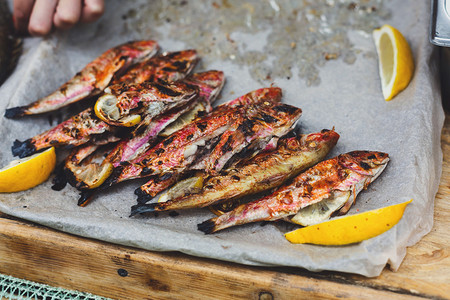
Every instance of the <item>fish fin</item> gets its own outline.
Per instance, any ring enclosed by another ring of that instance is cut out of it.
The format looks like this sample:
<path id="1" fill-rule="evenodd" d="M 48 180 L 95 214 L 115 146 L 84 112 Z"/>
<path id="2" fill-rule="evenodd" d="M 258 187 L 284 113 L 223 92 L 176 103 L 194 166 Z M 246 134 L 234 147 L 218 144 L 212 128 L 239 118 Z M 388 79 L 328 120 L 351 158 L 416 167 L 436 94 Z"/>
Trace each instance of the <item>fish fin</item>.
<path id="1" fill-rule="evenodd" d="M 142 204 L 141 203 L 131 207 L 131 212 L 129 217 L 132 217 L 138 214 L 157 211 L 156 208 L 158 205 L 158 203 Z"/>
<path id="2" fill-rule="evenodd" d="M 206 234 L 210 234 L 215 232 L 216 230 L 216 225 L 214 219 L 214 218 L 203 222 L 197 225 L 198 230 L 201 231 Z"/>
<path id="3" fill-rule="evenodd" d="M 152 196 L 148 194 L 139 187 L 134 192 L 134 194 L 138 196 L 137 201 L 138 203 L 143 204 L 147 203 L 149 201 L 154 198 Z"/>
<path id="4" fill-rule="evenodd" d="M 19 158 L 23 158 L 31 155 L 35 153 L 36 152 L 36 148 L 34 144 L 32 144 L 31 139 L 28 139 L 22 142 L 16 139 L 13 144 L 11 148 L 12 152 L 14 156 L 18 156 Z"/>
<path id="5" fill-rule="evenodd" d="M 61 162 L 56 168 L 55 172 L 56 174 L 52 181 L 52 190 L 59 191 L 63 189 L 66 185 L 68 181 L 65 170 L 65 167 L 64 162 Z"/>
<path id="6" fill-rule="evenodd" d="M 27 109 L 27 106 L 19 106 L 17 107 L 9 108 L 5 110 L 4 116 L 9 119 L 12 119 L 24 116 Z"/>
<path id="7" fill-rule="evenodd" d="M 95 190 L 93 189 L 89 190 L 84 190 L 80 192 L 80 197 L 77 204 L 79 206 L 84 207 L 90 202 L 93 197 L 95 193 Z"/>

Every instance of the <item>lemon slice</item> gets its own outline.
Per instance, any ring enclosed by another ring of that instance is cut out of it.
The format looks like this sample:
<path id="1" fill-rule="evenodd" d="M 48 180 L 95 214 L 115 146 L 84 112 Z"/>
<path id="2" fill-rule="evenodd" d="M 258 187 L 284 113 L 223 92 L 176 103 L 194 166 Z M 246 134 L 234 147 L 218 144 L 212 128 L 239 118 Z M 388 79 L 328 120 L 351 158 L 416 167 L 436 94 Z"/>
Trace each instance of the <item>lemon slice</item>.
<path id="1" fill-rule="evenodd" d="M 410 200 L 402 203 L 381 208 L 354 215 L 344 217 L 298 229 L 285 234 L 285 238 L 292 243 L 305 243 L 325 245 L 343 245 L 360 242 L 367 239 L 377 236 L 388 230 L 398 223 L 402 216 L 406 207 L 413 200 Z"/>
<path id="2" fill-rule="evenodd" d="M 193 121 L 198 115 L 199 111 L 204 111 L 206 110 L 205 106 L 202 103 L 198 103 L 190 110 L 179 117 L 172 123 L 163 130 L 163 131 L 158 134 L 161 136 L 166 137 L 177 131 Z"/>
<path id="3" fill-rule="evenodd" d="M 72 179 L 76 182 L 75 186 L 80 189 L 93 189 L 98 187 L 110 176 L 113 171 L 113 167 L 112 163 L 107 162 L 103 162 L 102 164 L 95 163 L 91 163 L 82 165 L 66 164 L 66 168 L 71 172 L 73 177 Z"/>
<path id="4" fill-rule="evenodd" d="M 47 180 L 53 170 L 55 169 L 56 159 L 55 149 L 52 147 L 45 151 L 20 159 L 10 162 L 7 166 L 0 170 L 0 192 L 3 193 L 17 192 L 26 190 L 36 186 Z"/>
<path id="5" fill-rule="evenodd" d="M 159 197 L 158 202 L 164 202 L 183 196 L 188 193 L 199 193 L 203 186 L 203 177 L 198 176 L 194 176 L 181 181 L 176 184 L 171 188 L 164 193 Z"/>
<path id="6" fill-rule="evenodd" d="M 123 117 L 121 117 L 119 109 L 116 104 L 117 104 L 117 98 L 113 95 L 109 94 L 105 94 L 99 98 L 94 107 L 94 111 L 98 118 L 107 123 L 111 125 L 126 127 L 131 127 L 136 125 L 141 122 L 141 116 L 137 114 L 133 114 Z"/>
<path id="7" fill-rule="evenodd" d="M 306 226 L 313 225 L 328 220 L 332 214 L 343 206 L 349 199 L 352 193 L 349 191 L 346 192 L 338 193 L 334 196 L 323 200 L 319 202 L 308 206 L 302 209 L 293 217 L 289 220 L 292 222 L 299 225 Z"/>
<path id="8" fill-rule="evenodd" d="M 390 100 L 400 92 L 407 87 L 413 75 L 414 67 L 414 63 L 412 53 L 409 44 L 401 33 L 393 27 L 389 25 L 383 25 L 382 27 L 373 31 L 373 35 L 379 60 L 379 72 L 381 80 L 383 95 L 386 101 Z"/>

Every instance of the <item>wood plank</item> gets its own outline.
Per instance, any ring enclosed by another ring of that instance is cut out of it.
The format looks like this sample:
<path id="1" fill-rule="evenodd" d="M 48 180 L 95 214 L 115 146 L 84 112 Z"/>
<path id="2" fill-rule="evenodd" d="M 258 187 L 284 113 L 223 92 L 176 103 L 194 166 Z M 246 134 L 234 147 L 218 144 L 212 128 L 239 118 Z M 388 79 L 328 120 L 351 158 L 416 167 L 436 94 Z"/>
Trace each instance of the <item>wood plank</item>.
<path id="1" fill-rule="evenodd" d="M 126 247 L 74 236 L 0 214 L 0 272 L 10 275 L 56 286 L 82 291 L 113 298 L 128 299 L 138 299 L 157 298 L 165 299 L 192 298 L 214 298 L 218 299 L 233 298 L 258 299 L 299 298 L 332 299 L 340 298 L 351 299 L 407 299 L 421 298 L 450 299 L 450 265 L 449 248 L 450 242 L 448 232 L 450 216 L 450 145 L 450 119 L 448 114 L 441 140 L 444 153 L 443 173 L 440 188 L 435 201 L 435 224 L 431 232 L 416 245 L 409 248 L 407 255 L 398 272 L 393 272 L 387 269 L 377 278 L 368 279 L 360 276 L 329 272 L 314 273 L 294 268 L 261 268 L 192 257 L 177 253 L 159 253 Z"/>
<path id="2" fill-rule="evenodd" d="M 149 298 L 174 299 L 185 298 L 200 299 L 204 298 L 227 299 L 231 298 L 254 299 L 289 299 L 301 297 L 319 299 L 357 298 L 374 299 L 401 299 L 408 295 L 414 299 L 413 294 L 405 291 L 394 293 L 387 290 L 349 283 L 329 280 L 325 281 L 314 277 L 281 272 L 267 268 L 248 267 L 205 259 L 196 258 L 176 253 L 157 253 L 95 241 L 70 235 L 19 221 L 0 218 L 1 233 L 0 238 L 0 272 L 27 279 L 48 284 L 92 293 L 112 298 L 129 299 L 145 299 Z"/>

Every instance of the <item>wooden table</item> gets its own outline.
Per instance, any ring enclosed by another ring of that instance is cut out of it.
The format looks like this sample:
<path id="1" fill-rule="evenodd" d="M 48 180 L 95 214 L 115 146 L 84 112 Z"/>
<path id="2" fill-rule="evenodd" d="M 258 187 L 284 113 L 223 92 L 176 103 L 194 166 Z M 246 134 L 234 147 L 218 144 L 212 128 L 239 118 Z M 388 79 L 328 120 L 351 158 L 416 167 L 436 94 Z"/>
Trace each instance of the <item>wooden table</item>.
<path id="1" fill-rule="evenodd" d="M 79 237 L 13 218 L 0 213 L 0 273 L 60 287 L 82 291 L 113 298 L 130 299 L 170 299 L 210 298 L 219 299 L 297 299 L 302 298 L 313 299 L 357 298 L 362 299 L 417 299 L 421 298 L 442 299 L 450 299 L 450 113 L 447 113 L 442 136 L 442 148 L 444 153 L 443 172 L 439 190 L 435 200 L 434 225 L 432 231 L 413 247 L 408 248 L 407 255 L 398 272 L 385 269 L 379 277 L 370 279 L 361 276 L 332 272 L 323 272 L 317 273 L 291 268 L 275 268 L 253 267 L 207 259 L 202 259 L 178 253 L 159 253 L 121 246 Z"/>

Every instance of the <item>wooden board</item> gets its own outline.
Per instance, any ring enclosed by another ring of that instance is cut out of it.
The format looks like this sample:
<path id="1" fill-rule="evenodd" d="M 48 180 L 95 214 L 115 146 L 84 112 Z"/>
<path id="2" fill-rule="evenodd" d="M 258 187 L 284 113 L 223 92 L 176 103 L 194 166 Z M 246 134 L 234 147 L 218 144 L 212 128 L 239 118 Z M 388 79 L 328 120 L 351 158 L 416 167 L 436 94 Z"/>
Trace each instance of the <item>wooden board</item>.
<path id="1" fill-rule="evenodd" d="M 250 299 L 297 299 L 301 298 L 328 299 L 418 299 L 422 298 L 443 299 L 450 299 L 450 240 L 448 232 L 450 224 L 450 115 L 448 113 L 442 135 L 442 146 L 444 154 L 443 172 L 439 191 L 436 197 L 434 218 L 435 222 L 432 231 L 417 244 L 407 249 L 407 255 L 398 272 L 392 272 L 386 268 L 379 277 L 369 279 L 361 276 L 332 272 L 315 273 L 293 268 L 274 268 L 252 267 L 206 259 L 197 258 L 178 253 L 159 253 L 121 246 L 74 236 L 0 214 L 0 273 L 6 274 L 42 283 L 91 293 L 112 298 L 129 299 L 178 299 L 183 298 L 202 299 L 206 298 L 225 299 L 235 298 Z"/>

